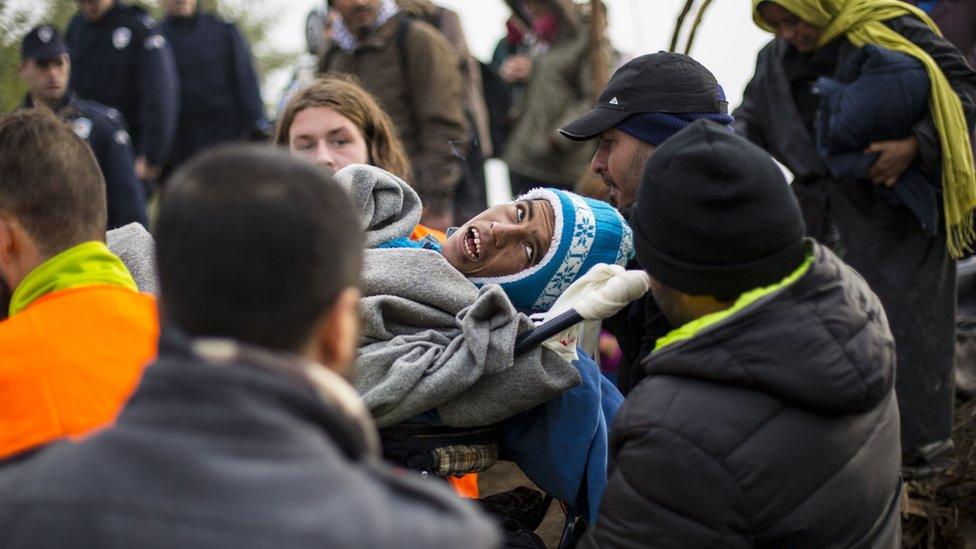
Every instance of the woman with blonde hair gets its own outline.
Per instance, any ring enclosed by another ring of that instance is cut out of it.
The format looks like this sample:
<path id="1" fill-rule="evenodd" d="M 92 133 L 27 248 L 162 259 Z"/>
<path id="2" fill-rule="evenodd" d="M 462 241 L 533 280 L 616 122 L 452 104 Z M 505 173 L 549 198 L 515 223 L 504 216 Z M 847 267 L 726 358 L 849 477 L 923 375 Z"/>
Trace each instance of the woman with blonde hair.
<path id="1" fill-rule="evenodd" d="M 411 180 L 411 165 L 390 118 L 382 109 L 376 99 L 351 77 L 342 75 L 330 75 L 315 80 L 296 94 L 288 103 L 278 122 L 274 139 L 276 144 L 288 147 L 292 154 L 304 157 L 330 172 L 335 172 L 351 164 L 366 164 L 375 166 L 393 174 L 407 182 Z M 419 225 L 410 237 L 419 240 L 430 234 L 442 242 L 446 239 L 442 232 Z"/>

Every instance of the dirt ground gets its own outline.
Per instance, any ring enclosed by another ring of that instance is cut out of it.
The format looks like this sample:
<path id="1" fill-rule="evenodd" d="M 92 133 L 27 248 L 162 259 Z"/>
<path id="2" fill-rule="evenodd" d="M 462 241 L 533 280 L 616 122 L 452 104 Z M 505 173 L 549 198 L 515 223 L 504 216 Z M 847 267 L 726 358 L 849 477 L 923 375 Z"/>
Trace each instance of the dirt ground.
<path id="1" fill-rule="evenodd" d="M 479 489 L 481 497 L 487 496 L 503 492 L 522 486 L 536 487 L 513 462 L 498 462 L 495 466 L 479 475 Z M 540 536 L 548 548 L 557 548 L 560 539 L 565 521 L 565 517 L 559 505 L 554 502 L 550 507 L 544 520 L 540 527 L 536 530 L 536 534 Z"/>
<path id="2" fill-rule="evenodd" d="M 923 480 L 906 482 L 906 490 L 902 505 L 903 547 L 914 549 L 976 549 L 976 401 L 971 401 L 957 408 L 952 437 L 956 445 L 949 469 L 945 473 Z"/>

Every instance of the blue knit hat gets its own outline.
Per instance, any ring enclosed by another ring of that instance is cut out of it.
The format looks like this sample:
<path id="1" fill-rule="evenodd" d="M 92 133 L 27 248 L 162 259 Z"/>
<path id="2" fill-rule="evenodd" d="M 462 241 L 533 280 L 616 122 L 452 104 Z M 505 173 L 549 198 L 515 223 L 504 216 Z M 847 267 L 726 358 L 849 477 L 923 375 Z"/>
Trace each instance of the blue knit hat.
<path id="1" fill-rule="evenodd" d="M 630 116 L 616 126 L 616 128 L 640 140 L 655 146 L 659 146 L 666 140 L 698 120 L 708 120 L 723 126 L 731 132 L 731 125 L 734 119 L 731 115 L 723 113 L 688 113 L 680 114 L 657 112 L 651 113 L 637 113 Z"/>
<path id="2" fill-rule="evenodd" d="M 537 265 L 513 275 L 494 277 L 478 277 L 469 279 L 480 287 L 487 284 L 500 284 L 517 309 L 532 312 L 546 312 L 566 289 L 593 266 L 599 263 L 624 265 L 634 254 L 632 230 L 615 208 L 608 203 L 580 196 L 570 192 L 552 188 L 537 188 L 519 197 L 516 201 L 547 200 L 552 207 L 555 219 L 553 239 L 546 254 Z"/>
<path id="3" fill-rule="evenodd" d="M 735 119 L 729 113 L 718 111 L 720 112 L 693 113 L 646 112 L 632 114 L 616 125 L 616 128 L 640 140 L 655 146 L 659 146 L 670 137 L 697 121 L 702 119 L 711 121 L 723 126 L 732 131 L 731 125 Z M 728 104 L 722 86 L 716 84 L 718 98 L 721 104 Z"/>

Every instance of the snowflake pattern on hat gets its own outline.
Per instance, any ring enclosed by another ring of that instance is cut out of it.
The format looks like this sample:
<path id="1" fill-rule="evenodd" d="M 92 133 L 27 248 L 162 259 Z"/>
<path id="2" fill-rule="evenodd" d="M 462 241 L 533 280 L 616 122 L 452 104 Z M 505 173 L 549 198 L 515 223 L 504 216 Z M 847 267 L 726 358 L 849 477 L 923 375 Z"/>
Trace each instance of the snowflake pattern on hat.
<path id="1" fill-rule="evenodd" d="M 575 281 L 598 263 L 617 264 L 624 265 L 633 255 L 632 233 L 623 217 L 610 204 L 553 188 L 538 188 L 518 197 L 516 201 L 545 200 L 552 206 L 555 221 L 553 238 L 548 251 L 538 264 L 528 269 L 507 276 L 471 278 L 475 285 L 500 284 L 517 309 L 529 312 L 542 312 L 548 310 L 560 295 Z"/>

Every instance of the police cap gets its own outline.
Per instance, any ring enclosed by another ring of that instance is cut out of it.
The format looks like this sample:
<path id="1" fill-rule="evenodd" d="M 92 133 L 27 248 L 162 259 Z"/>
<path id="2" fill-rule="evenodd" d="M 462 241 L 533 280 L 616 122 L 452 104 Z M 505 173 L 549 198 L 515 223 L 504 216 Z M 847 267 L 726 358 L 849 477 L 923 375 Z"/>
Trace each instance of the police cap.
<path id="1" fill-rule="evenodd" d="M 66 42 L 60 32 L 52 26 L 48 25 L 42 25 L 34 28 L 24 38 L 21 45 L 21 56 L 22 60 L 31 59 L 43 60 L 54 59 L 69 52 Z"/>

